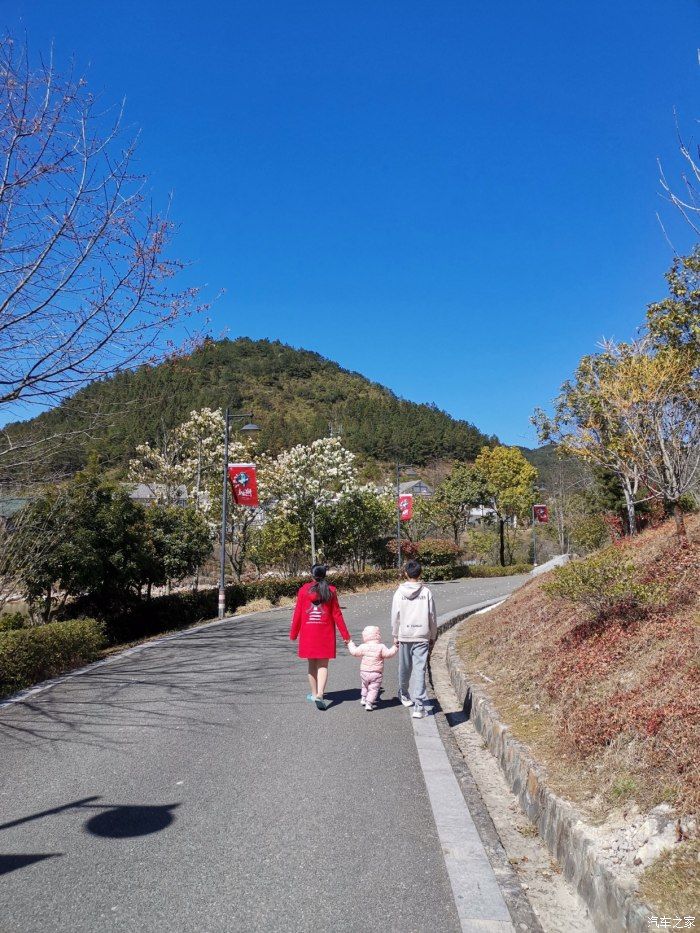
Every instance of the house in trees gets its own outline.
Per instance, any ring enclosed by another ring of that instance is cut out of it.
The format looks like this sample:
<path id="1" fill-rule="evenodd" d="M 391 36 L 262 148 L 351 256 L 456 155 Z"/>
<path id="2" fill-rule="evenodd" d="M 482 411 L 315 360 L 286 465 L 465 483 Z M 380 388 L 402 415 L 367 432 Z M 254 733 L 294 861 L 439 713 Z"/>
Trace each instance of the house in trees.
<path id="1" fill-rule="evenodd" d="M 434 490 L 421 479 L 417 479 L 401 483 L 399 487 L 401 495 L 411 494 L 415 497 L 430 498 L 434 495 Z"/>
<path id="2" fill-rule="evenodd" d="M 129 495 L 133 501 L 146 506 L 157 504 L 162 505 L 166 504 L 184 506 L 188 504 L 188 492 L 185 486 L 181 485 L 173 489 L 158 483 L 149 484 L 145 483 L 137 483 L 130 486 Z"/>

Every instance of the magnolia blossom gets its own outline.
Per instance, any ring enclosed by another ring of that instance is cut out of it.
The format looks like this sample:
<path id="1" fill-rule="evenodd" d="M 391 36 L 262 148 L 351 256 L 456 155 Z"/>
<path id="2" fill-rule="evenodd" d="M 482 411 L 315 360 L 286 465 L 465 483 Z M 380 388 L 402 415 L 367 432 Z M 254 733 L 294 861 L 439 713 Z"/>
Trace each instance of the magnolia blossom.
<path id="1" fill-rule="evenodd" d="M 132 480 L 149 485 L 160 502 L 169 503 L 178 498 L 178 491 L 184 486 L 188 499 L 215 523 L 219 511 L 223 467 L 225 419 L 221 409 L 204 408 L 190 413 L 189 419 L 170 432 L 164 434 L 159 445 L 143 444 L 136 448 L 137 457 L 130 461 L 129 475 Z M 251 459 L 251 445 L 231 438 L 229 444 L 229 458 L 231 462 Z"/>
<path id="2" fill-rule="evenodd" d="M 354 454 L 342 446 L 340 439 L 335 437 L 317 439 L 309 445 L 298 445 L 281 453 L 273 460 L 266 460 L 262 468 L 264 494 L 272 500 L 272 507 L 285 516 L 294 516 L 305 522 L 311 523 L 318 507 L 331 505 L 342 497 L 358 488 Z"/>

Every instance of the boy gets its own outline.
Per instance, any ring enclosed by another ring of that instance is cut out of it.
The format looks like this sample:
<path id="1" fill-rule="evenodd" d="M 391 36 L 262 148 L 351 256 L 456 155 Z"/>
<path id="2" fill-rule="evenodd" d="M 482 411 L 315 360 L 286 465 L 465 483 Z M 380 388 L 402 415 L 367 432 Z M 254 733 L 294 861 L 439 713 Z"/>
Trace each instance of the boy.
<path id="1" fill-rule="evenodd" d="M 426 664 L 433 644 L 437 636 L 437 616 L 433 596 L 430 590 L 420 582 L 422 567 L 418 560 L 408 560 L 403 570 L 407 579 L 398 588 L 393 597 L 391 617 L 394 641 L 399 647 L 399 698 L 405 707 L 414 706 L 413 718 L 423 718 L 426 714 L 425 705 L 428 700 L 425 685 Z M 409 679 L 413 687 L 409 695 Z"/>

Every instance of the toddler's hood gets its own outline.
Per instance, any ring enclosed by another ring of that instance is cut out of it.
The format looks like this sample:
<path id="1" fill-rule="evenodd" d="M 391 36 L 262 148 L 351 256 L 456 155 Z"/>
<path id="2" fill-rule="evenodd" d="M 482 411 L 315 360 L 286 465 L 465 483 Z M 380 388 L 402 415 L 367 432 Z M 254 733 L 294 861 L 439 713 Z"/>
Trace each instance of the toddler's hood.
<path id="1" fill-rule="evenodd" d="M 373 625 L 369 625 L 364 628 L 362 634 L 363 642 L 377 641 L 381 641 L 381 633 L 378 627 Z"/>

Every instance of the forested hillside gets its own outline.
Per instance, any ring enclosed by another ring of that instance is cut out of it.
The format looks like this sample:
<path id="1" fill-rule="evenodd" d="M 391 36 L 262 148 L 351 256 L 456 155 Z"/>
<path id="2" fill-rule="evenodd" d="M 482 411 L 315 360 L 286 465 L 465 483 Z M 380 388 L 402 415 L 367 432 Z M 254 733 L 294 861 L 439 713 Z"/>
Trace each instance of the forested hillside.
<path id="1" fill-rule="evenodd" d="M 420 464 L 435 458 L 473 459 L 483 445 L 494 441 L 468 422 L 456 420 L 433 406 L 401 400 L 389 390 L 312 352 L 292 348 L 275 341 L 242 339 L 206 342 L 189 354 L 155 366 L 147 366 L 94 383 L 58 407 L 30 421 L 8 427 L 10 437 L 68 436 L 50 452 L 50 469 L 68 473 L 84 464 L 90 450 L 97 449 L 105 461 L 116 466 L 126 463 L 138 443 L 157 440 L 159 433 L 180 423 L 194 408 L 231 406 L 233 412 L 251 411 L 262 430 L 258 438 L 262 447 L 273 453 L 296 443 L 308 442 L 331 431 L 341 433 L 349 449 L 380 461 L 401 457 L 404 461 Z"/>

